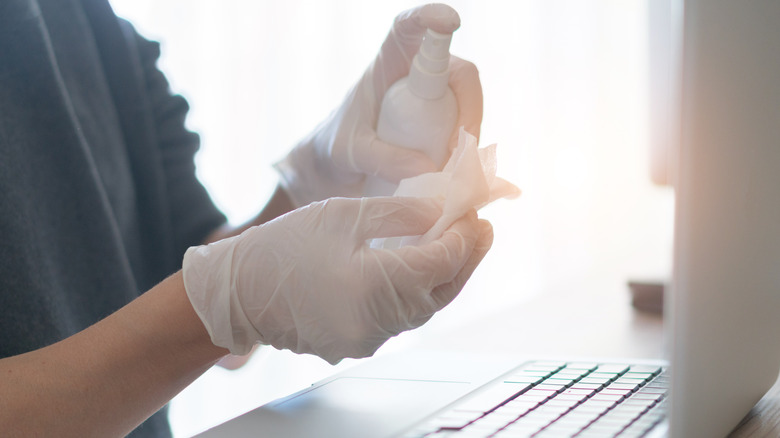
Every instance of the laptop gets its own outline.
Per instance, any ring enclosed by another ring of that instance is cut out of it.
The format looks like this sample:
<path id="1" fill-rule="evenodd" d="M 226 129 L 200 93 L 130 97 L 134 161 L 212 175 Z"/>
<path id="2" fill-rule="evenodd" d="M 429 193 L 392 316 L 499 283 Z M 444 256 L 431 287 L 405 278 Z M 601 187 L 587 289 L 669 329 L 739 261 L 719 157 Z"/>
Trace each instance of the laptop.
<path id="1" fill-rule="evenodd" d="M 202 437 L 521 437 L 616 436 L 639 437 L 725 437 L 777 380 L 780 367 L 780 226 L 780 25 L 780 1 L 688 0 L 670 3 L 681 19 L 679 94 L 680 141 L 675 156 L 676 215 L 673 282 L 664 303 L 670 356 L 664 361 L 564 358 L 522 358 L 425 351 L 380 357 L 318 382 L 310 388 L 272 402 L 203 433 Z"/>

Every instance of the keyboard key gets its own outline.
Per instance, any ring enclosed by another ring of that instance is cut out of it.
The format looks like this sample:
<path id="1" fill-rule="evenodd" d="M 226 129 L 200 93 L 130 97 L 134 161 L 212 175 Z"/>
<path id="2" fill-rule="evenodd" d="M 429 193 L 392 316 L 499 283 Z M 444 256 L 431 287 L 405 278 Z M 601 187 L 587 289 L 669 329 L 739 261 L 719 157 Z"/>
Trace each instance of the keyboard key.
<path id="1" fill-rule="evenodd" d="M 602 413 L 614 406 L 615 402 L 614 400 L 602 400 L 590 398 L 577 407 L 578 410 L 589 410 L 589 411 Z"/>
<path id="2" fill-rule="evenodd" d="M 646 435 L 652 428 L 654 424 L 650 425 L 638 423 L 633 423 L 621 432 L 620 438 L 640 438 Z"/>
<path id="3" fill-rule="evenodd" d="M 581 399 L 560 399 L 559 397 L 555 397 L 545 403 L 544 402 L 544 406 L 558 406 L 570 408 L 574 407 L 580 403 Z"/>
<path id="4" fill-rule="evenodd" d="M 589 373 L 589 370 L 584 370 L 564 368 L 555 373 L 550 377 L 572 378 L 577 379 Z"/>
<path id="5" fill-rule="evenodd" d="M 637 407 L 624 407 L 622 402 L 604 415 L 608 415 L 633 421 L 635 419 L 645 412 L 645 410 Z"/>
<path id="6" fill-rule="evenodd" d="M 515 403 L 515 401 L 510 401 L 487 414 L 487 416 L 507 419 L 507 423 L 515 420 L 529 411 L 537 407 L 537 404 L 529 404 Z"/>
<path id="7" fill-rule="evenodd" d="M 547 379 L 542 383 L 534 386 L 533 390 L 543 390 L 552 391 L 556 393 L 563 392 L 567 386 L 554 383 L 555 382 L 549 383 L 551 379 Z"/>
<path id="8" fill-rule="evenodd" d="M 656 375 L 655 380 L 667 382 L 669 377 L 667 373 L 664 371 L 663 370 L 660 374 Z"/>
<path id="9" fill-rule="evenodd" d="M 537 408 L 534 412 L 544 413 L 550 415 L 555 415 L 555 419 L 556 418 L 569 411 L 572 406 L 568 406 L 557 404 L 552 404 L 551 405 L 552 401 L 550 401 Z"/>
<path id="10" fill-rule="evenodd" d="M 523 424 L 519 422 L 514 423 L 499 431 L 494 435 L 497 438 L 528 438 L 533 436 L 540 429 L 537 426 L 529 424 Z"/>
<path id="11" fill-rule="evenodd" d="M 605 389 L 599 392 L 596 396 L 601 395 L 612 395 L 619 396 L 622 398 L 620 399 L 625 398 L 632 393 L 630 390 L 610 389 L 606 389 L 605 387 Z"/>
<path id="12" fill-rule="evenodd" d="M 571 394 L 559 394 L 553 398 L 553 401 L 569 401 L 579 403 L 588 398 L 588 395 L 584 394 L 577 395 Z"/>
<path id="13" fill-rule="evenodd" d="M 657 401 L 663 398 L 664 394 L 642 393 L 641 390 L 635 393 L 631 396 L 631 400 L 646 400 Z"/>
<path id="14" fill-rule="evenodd" d="M 607 385 L 605 384 L 611 383 L 611 379 L 609 378 L 602 377 L 596 378 L 588 376 L 587 376 L 583 378 L 577 383 L 592 384 L 603 386 Z"/>
<path id="15" fill-rule="evenodd" d="M 485 437 L 493 434 L 502 428 L 506 426 L 506 424 L 498 424 L 492 423 L 485 421 L 480 420 L 466 426 L 462 430 L 458 431 L 457 436 L 461 437 L 460 436 L 464 434 L 473 434 L 474 436 L 478 436 Z"/>
<path id="16" fill-rule="evenodd" d="M 477 422 L 472 423 L 472 425 L 478 425 L 483 428 L 491 427 L 494 428 L 494 431 L 500 429 L 517 420 L 518 417 L 514 416 L 500 415 L 493 415 L 492 413 L 480 418 Z"/>
<path id="17" fill-rule="evenodd" d="M 547 426 L 534 436 L 534 438 L 567 438 L 575 436 L 581 429 L 581 427 L 574 425 L 567 425 L 556 422 Z"/>
<path id="18" fill-rule="evenodd" d="M 590 410 L 586 408 L 582 408 L 577 407 L 565 415 L 558 421 L 568 424 L 578 424 L 584 426 L 590 423 L 597 418 L 602 414 L 602 410 Z"/>
<path id="19" fill-rule="evenodd" d="M 578 362 L 572 362 L 574 363 L 570 363 L 566 364 L 565 369 L 575 369 L 591 371 L 597 368 L 598 364 L 594 363 Z"/>
<path id="20" fill-rule="evenodd" d="M 551 384 L 560 385 L 566 387 L 573 385 L 579 378 L 561 376 L 557 373 L 544 380 L 544 383 Z"/>
<path id="21" fill-rule="evenodd" d="M 527 365 L 532 367 L 534 366 L 538 367 L 541 366 L 550 367 L 561 368 L 565 366 L 566 366 L 566 362 L 560 361 L 534 361 Z"/>
<path id="22" fill-rule="evenodd" d="M 639 416 L 643 412 L 639 412 L 628 410 L 623 410 L 619 409 L 620 405 L 607 412 L 601 417 L 600 417 L 599 421 L 608 421 L 617 423 L 621 423 L 624 427 L 630 423 Z"/>
<path id="23" fill-rule="evenodd" d="M 625 364 L 600 364 L 595 372 L 606 373 L 612 373 L 621 374 L 625 372 L 629 369 L 629 366 Z"/>
<path id="24" fill-rule="evenodd" d="M 519 383 L 532 384 L 530 385 L 536 384 L 544 380 L 544 376 L 539 376 L 523 374 L 514 374 L 504 379 L 504 382 L 509 383 Z"/>
<path id="25" fill-rule="evenodd" d="M 611 380 L 615 380 L 619 377 L 619 373 L 601 372 L 598 370 L 596 371 L 591 373 L 586 376 L 586 378 L 603 378 Z"/>
<path id="26" fill-rule="evenodd" d="M 590 398 L 589 401 L 595 401 L 610 402 L 613 404 L 618 402 L 624 399 L 625 397 L 624 395 L 612 394 L 607 394 L 597 393 Z"/>
<path id="27" fill-rule="evenodd" d="M 621 376 L 615 380 L 615 383 L 631 383 L 639 385 L 641 385 L 645 383 L 645 379 L 630 378 L 626 378 L 628 377 Z"/>
<path id="28" fill-rule="evenodd" d="M 552 366 L 542 365 L 538 366 L 534 365 L 530 365 L 521 368 L 516 372 L 539 373 L 543 373 L 547 375 L 551 374 L 559 370 L 560 367 L 556 366 Z"/>
<path id="29" fill-rule="evenodd" d="M 546 390 L 539 390 L 535 388 L 525 392 L 525 393 L 520 396 L 520 401 L 531 401 L 542 402 L 548 399 L 553 397 L 556 393 L 552 391 Z"/>
<path id="30" fill-rule="evenodd" d="M 630 370 L 622 375 L 622 377 L 631 378 L 643 379 L 644 381 L 648 381 L 654 377 L 654 374 L 648 373 L 633 372 L 631 368 Z"/>
<path id="31" fill-rule="evenodd" d="M 630 368 L 630 372 L 643 373 L 649 373 L 654 375 L 661 372 L 661 367 L 654 365 L 632 365 Z"/>
<path id="32" fill-rule="evenodd" d="M 603 389 L 608 390 L 626 390 L 630 392 L 638 390 L 640 388 L 640 384 L 620 383 L 619 384 L 619 380 L 608 385 Z"/>
<path id="33" fill-rule="evenodd" d="M 537 438 L 554 438 L 571 437 L 579 431 L 579 428 L 566 425 L 561 425 L 557 422 L 543 429 L 532 437 Z"/>
<path id="34" fill-rule="evenodd" d="M 627 426 L 632 422 L 633 418 L 623 418 L 612 416 L 604 415 L 593 422 L 588 428 L 596 428 L 598 429 L 614 431 L 614 433 L 618 432 L 623 429 Z"/>
<path id="35" fill-rule="evenodd" d="M 648 394 L 663 394 L 667 393 L 667 389 L 666 388 L 646 387 L 641 387 L 637 392 L 637 393 Z"/>
<path id="36" fill-rule="evenodd" d="M 599 427 L 589 427 L 585 429 L 577 435 L 577 438 L 602 438 L 614 436 L 622 429 L 617 429 L 613 427 L 606 426 L 602 427 Z"/>
<path id="37" fill-rule="evenodd" d="M 644 387 L 649 388 L 653 388 L 668 389 L 668 386 L 669 388 L 668 382 L 661 382 L 654 380 L 645 385 Z"/>
<path id="38" fill-rule="evenodd" d="M 632 396 L 622 402 L 620 406 L 623 407 L 630 406 L 643 409 L 642 410 L 646 409 L 650 406 L 655 404 L 656 402 L 655 400 L 643 399 L 636 399 Z"/>
<path id="39" fill-rule="evenodd" d="M 569 388 L 560 393 L 562 394 L 560 395 L 580 395 L 589 396 L 593 394 L 596 390 L 595 389 L 577 388 Z"/>
<path id="40" fill-rule="evenodd" d="M 512 412 L 516 412 L 518 417 L 531 410 L 536 408 L 540 403 L 540 401 L 530 400 L 523 399 L 523 394 L 498 408 L 494 412 L 498 411 L 511 410 Z"/>
<path id="41" fill-rule="evenodd" d="M 580 382 L 576 383 L 569 388 L 572 389 L 576 389 L 594 391 L 601 389 L 604 385 L 602 384 L 596 384 L 584 383 Z"/>
<path id="42" fill-rule="evenodd" d="M 546 425 L 560 417 L 560 413 L 553 411 L 535 410 L 530 412 L 526 415 L 518 419 L 516 422 L 517 423 L 538 425 L 540 428 Z"/>
<path id="43" fill-rule="evenodd" d="M 546 377 L 552 374 L 554 372 L 546 370 L 528 369 L 524 369 L 514 373 L 518 375 Z"/>

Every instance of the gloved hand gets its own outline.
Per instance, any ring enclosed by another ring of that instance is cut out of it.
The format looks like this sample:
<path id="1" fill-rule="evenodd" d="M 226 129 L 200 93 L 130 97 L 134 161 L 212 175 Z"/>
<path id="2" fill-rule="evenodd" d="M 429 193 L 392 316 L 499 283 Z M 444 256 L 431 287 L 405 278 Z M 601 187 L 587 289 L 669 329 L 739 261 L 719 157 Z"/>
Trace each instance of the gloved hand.
<path id="1" fill-rule="evenodd" d="M 460 19 L 456 11 L 444 4 L 429 4 L 403 12 L 398 15 L 376 58 L 336 111 L 332 114 L 275 166 L 281 177 L 281 183 L 296 207 L 335 196 L 356 197 L 362 196 L 365 174 L 374 175 L 396 183 L 405 178 L 438 170 L 432 160 L 423 153 L 395 146 L 379 140 L 375 131 L 381 103 L 385 93 L 391 85 L 408 74 L 414 56 L 418 51 L 427 28 L 444 33 L 451 33 L 459 27 Z M 449 85 L 455 95 L 459 109 L 457 127 L 464 127 L 470 133 L 478 137 L 482 120 L 483 102 L 481 85 L 476 67 L 470 63 L 451 55 Z M 454 129 L 450 142 L 450 151 L 456 147 L 458 129 Z"/>
<path id="2" fill-rule="evenodd" d="M 441 216 L 441 205 L 431 199 L 379 197 L 358 199 L 336 198 L 311 204 L 237 236 L 204 246 L 190 248 L 184 256 L 183 275 L 187 295 L 215 345 L 227 348 L 234 354 L 246 354 L 257 342 L 299 353 L 313 353 L 334 364 L 346 357 L 369 357 L 390 337 L 419 326 L 455 298 L 492 243 L 492 228 L 488 222 L 478 220 L 473 210 L 457 221 L 440 238 L 424 245 L 403 247 L 395 250 L 371 249 L 366 242 L 372 238 L 423 234 Z"/>

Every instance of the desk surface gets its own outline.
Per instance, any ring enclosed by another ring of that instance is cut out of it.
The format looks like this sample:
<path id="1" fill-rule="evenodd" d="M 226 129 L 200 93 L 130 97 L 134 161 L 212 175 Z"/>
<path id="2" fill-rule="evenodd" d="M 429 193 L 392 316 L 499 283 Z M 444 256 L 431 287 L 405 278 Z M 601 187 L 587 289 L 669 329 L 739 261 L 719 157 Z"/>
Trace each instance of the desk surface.
<path id="1" fill-rule="evenodd" d="M 738 428 L 732 433 L 731 437 L 763 437 L 780 436 L 780 381 L 774 385 L 774 386 L 758 403 L 749 413 Z"/>

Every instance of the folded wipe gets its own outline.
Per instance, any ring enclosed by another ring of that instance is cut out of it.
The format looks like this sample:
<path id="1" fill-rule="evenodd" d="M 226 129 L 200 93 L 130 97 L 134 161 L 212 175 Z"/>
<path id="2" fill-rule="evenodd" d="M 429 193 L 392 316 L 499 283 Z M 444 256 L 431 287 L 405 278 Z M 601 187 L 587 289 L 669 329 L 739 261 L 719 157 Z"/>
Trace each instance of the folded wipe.
<path id="1" fill-rule="evenodd" d="M 472 208 L 478 209 L 500 198 L 516 198 L 521 193 L 517 187 L 505 180 L 496 176 L 497 161 L 495 144 L 479 149 L 476 138 L 461 128 L 459 134 L 458 145 L 441 172 L 429 173 L 402 180 L 393 196 L 410 197 L 427 197 L 439 199 L 443 202 L 443 214 L 430 230 L 422 236 L 399 238 L 375 239 L 372 243 L 371 247 L 394 248 L 408 244 L 428 242 L 439 238 L 448 227 Z"/>

